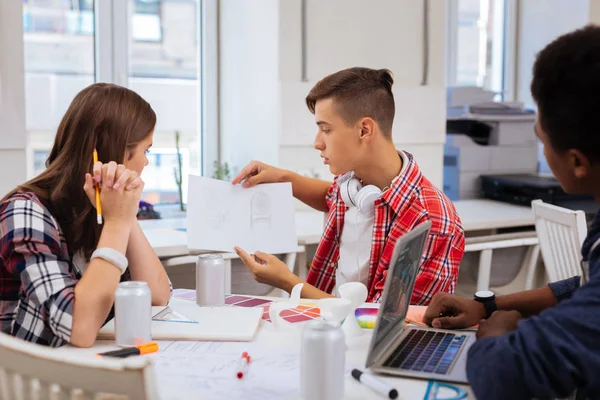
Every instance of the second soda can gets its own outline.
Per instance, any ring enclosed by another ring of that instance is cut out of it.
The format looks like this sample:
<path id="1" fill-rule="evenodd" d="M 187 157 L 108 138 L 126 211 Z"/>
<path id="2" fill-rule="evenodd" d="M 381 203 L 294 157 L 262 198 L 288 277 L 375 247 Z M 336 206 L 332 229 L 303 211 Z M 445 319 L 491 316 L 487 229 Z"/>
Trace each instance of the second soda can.
<path id="1" fill-rule="evenodd" d="M 196 264 L 196 301 L 199 306 L 223 306 L 225 302 L 225 262 L 221 254 L 203 254 L 198 257 Z"/>

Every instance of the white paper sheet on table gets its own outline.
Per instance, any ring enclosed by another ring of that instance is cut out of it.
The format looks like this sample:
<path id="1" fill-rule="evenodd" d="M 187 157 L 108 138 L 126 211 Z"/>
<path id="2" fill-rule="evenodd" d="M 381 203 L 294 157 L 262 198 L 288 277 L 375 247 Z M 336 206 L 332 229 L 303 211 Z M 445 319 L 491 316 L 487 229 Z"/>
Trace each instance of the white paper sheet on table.
<path id="1" fill-rule="evenodd" d="M 294 252 L 297 246 L 292 188 L 290 183 L 264 184 L 247 189 L 224 181 L 189 175 L 187 223 L 188 248 L 196 250 L 203 250 L 232 252 L 234 246 L 238 246 L 251 253 L 257 250 L 277 254 Z"/>
<path id="2" fill-rule="evenodd" d="M 275 349 L 260 342 L 241 343 L 231 342 L 198 342 L 178 341 L 172 342 L 158 341 L 160 351 L 151 355 L 156 373 L 160 398 L 164 400 L 177 400 L 189 398 L 208 399 L 252 400 L 287 399 L 297 396 L 299 392 L 299 349 Z M 251 357 L 247 375 L 244 379 L 238 380 L 236 376 L 239 359 L 245 350 Z"/>

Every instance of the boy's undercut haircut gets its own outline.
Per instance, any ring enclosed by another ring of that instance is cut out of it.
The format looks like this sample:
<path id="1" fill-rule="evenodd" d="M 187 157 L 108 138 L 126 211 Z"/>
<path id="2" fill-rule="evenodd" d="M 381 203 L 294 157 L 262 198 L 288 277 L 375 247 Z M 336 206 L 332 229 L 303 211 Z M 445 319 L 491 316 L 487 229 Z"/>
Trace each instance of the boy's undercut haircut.
<path id="1" fill-rule="evenodd" d="M 350 127 L 363 117 L 370 117 L 376 122 L 387 137 L 391 139 L 393 121 L 395 113 L 395 103 L 391 88 L 393 84 L 393 79 L 391 73 L 388 69 L 373 69 L 356 67 L 339 71 L 324 78 L 313 87 L 306 98 L 306 103 L 311 113 L 315 113 L 316 101 L 330 98 L 334 100 L 334 104 L 338 113 Z"/>
<path id="2" fill-rule="evenodd" d="M 538 53 L 533 69 L 533 79 L 531 85 L 531 93 L 538 106 L 540 126 L 548 136 L 553 148 L 559 151 L 576 149 L 580 151 L 593 162 L 600 161 L 600 26 L 589 25 L 583 28 L 559 37 Z"/>

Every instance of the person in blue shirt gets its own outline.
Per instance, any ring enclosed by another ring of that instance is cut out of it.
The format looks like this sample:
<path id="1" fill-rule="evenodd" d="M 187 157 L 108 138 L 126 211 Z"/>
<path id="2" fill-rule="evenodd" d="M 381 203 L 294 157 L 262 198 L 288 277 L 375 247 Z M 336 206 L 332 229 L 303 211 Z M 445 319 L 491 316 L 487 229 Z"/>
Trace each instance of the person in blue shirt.
<path id="1" fill-rule="evenodd" d="M 481 302 L 440 293 L 435 296 L 424 317 L 424 322 L 436 328 L 462 328 L 479 323 L 478 340 L 469 350 L 467 360 L 467 377 L 474 393 L 478 399 L 548 399 L 569 397 L 576 391 L 578 399 L 600 399 L 600 212 L 592 223 L 582 249 L 582 275 L 550 284 L 543 288 L 497 297 L 494 301 L 498 311 L 488 314 L 494 307 L 487 307 Z M 592 194 L 600 204 L 600 26 L 590 25 L 559 37 L 538 53 L 534 66 L 531 91 L 539 109 L 535 131 L 544 147 L 544 154 L 550 168 L 565 191 L 574 194 Z"/>

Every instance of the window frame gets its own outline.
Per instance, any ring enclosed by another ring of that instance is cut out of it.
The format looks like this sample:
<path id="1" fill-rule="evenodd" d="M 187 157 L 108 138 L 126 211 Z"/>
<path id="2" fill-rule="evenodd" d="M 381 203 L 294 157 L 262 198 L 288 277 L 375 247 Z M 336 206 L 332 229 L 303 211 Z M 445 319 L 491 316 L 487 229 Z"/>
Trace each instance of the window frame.
<path id="1" fill-rule="evenodd" d="M 511 101 L 515 99 L 517 48 L 518 5 L 516 0 L 503 0 L 504 23 L 502 73 L 501 80 L 501 99 L 504 101 Z M 459 0 L 447 0 L 446 17 L 446 49 L 445 53 L 446 63 L 446 87 L 456 86 L 457 80 L 457 64 L 459 5 Z"/>
<path id="2" fill-rule="evenodd" d="M 201 175 L 210 177 L 214 161 L 219 159 L 219 133 L 218 60 L 219 50 L 218 21 L 219 13 L 218 0 L 196 0 L 197 17 L 195 27 L 198 52 L 198 66 L 196 70 L 196 76 L 198 80 L 198 95 L 197 126 L 199 148 L 199 160 L 188 167 L 199 170 Z M 131 15 L 134 11 L 129 2 L 122 0 L 94 0 L 93 5 L 94 31 L 93 35 L 94 55 L 94 81 L 112 83 L 127 87 L 129 86 L 129 40 L 118 40 L 119 38 L 128 37 L 131 30 Z M 28 139 L 29 132 L 24 128 L 24 154 L 27 176 L 31 176 L 35 168 L 35 152 L 41 150 L 50 150 L 52 143 L 46 149 L 39 143 L 30 143 Z M 19 2 L 18 13 L 21 35 L 23 35 L 23 4 Z M 20 41 L 14 52 L 23 60 L 24 42 Z M 17 17 L 17 6 L 10 9 L 12 17 Z M 25 103 L 22 108 L 23 116 L 23 123 L 25 123 Z M 24 68 L 18 72 L 24 74 Z"/>

